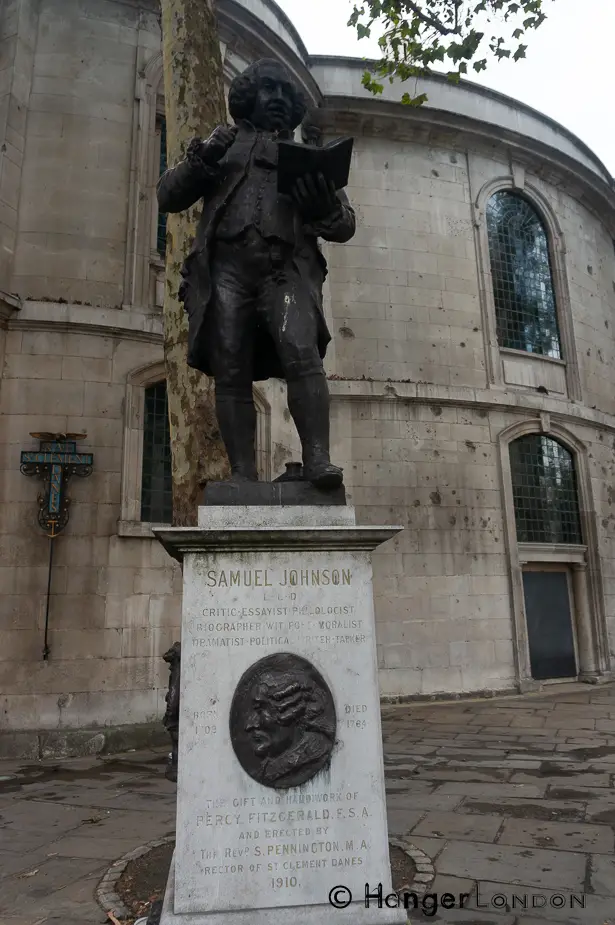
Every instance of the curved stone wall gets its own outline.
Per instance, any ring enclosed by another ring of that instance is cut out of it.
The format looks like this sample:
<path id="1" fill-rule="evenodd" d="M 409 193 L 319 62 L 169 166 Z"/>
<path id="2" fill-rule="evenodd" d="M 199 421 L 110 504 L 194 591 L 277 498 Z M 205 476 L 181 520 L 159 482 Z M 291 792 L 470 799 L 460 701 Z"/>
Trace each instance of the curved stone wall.
<path id="1" fill-rule="evenodd" d="M 227 79 L 256 57 L 274 54 L 285 60 L 314 104 L 325 136 L 355 135 L 355 151 L 349 195 L 359 216 L 357 235 L 347 246 L 325 245 L 330 270 L 325 289 L 325 308 L 334 338 L 327 359 L 332 402 L 334 456 L 344 466 L 349 496 L 363 523 L 401 523 L 406 529 L 375 557 L 375 591 L 382 693 L 393 696 L 532 687 L 521 580 L 524 566 L 541 562 L 570 569 L 579 674 L 589 680 L 609 675 L 615 641 L 615 518 L 611 486 L 615 467 L 615 251 L 615 196 L 612 180 L 599 160 L 567 130 L 513 100 L 466 83 L 457 88 L 435 78 L 428 83 L 429 105 L 418 111 L 401 108 L 387 88 L 383 100 L 371 99 L 360 86 L 361 62 L 309 57 L 294 29 L 271 0 L 219 0 L 220 24 Z M 3 100 L 14 121 L 0 124 L 8 142 L 0 185 L 0 325 L 2 448 L 0 680 L 3 727 L 10 729 L 52 729 L 142 722 L 162 715 L 167 670 L 160 656 L 179 634 L 179 573 L 138 518 L 144 389 L 162 376 L 162 317 L 155 295 L 161 265 L 154 251 L 157 122 L 163 106 L 155 0 L 41 0 L 22 21 L 11 24 L 0 11 L 0 35 L 18 36 L 31 52 L 9 60 L 17 72 L 23 111 L 18 146 L 16 100 Z M 516 191 L 535 204 L 548 229 L 565 363 L 498 349 L 484 214 L 489 195 L 501 188 Z M 574 453 L 583 526 L 583 547 L 529 549 L 517 543 L 510 482 L 509 441 L 526 432 L 552 434 Z M 19 473 L 19 451 L 37 446 L 30 434 L 39 431 L 88 432 L 83 447 L 96 456 L 93 478 L 71 484 L 72 515 L 59 547 L 51 590 L 51 660 L 41 661 L 46 582 L 46 542 L 36 523 L 36 485 Z M 276 476 L 298 452 L 280 382 L 268 382 L 260 392 L 262 469 Z"/>

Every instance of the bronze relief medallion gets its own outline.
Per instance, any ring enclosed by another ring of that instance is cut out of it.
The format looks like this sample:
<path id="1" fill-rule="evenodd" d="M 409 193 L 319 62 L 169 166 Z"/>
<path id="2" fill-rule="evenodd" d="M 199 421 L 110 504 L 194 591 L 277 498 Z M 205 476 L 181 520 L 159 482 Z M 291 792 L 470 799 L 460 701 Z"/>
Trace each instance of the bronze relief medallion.
<path id="1" fill-rule="evenodd" d="M 332 694 L 324 678 L 310 662 L 299 656 L 288 653 L 278 653 L 259 660 L 246 670 L 237 685 L 230 708 L 230 735 L 234 751 L 242 767 L 250 777 L 267 787 L 286 789 L 302 785 L 329 765 L 336 734 L 336 713 Z"/>

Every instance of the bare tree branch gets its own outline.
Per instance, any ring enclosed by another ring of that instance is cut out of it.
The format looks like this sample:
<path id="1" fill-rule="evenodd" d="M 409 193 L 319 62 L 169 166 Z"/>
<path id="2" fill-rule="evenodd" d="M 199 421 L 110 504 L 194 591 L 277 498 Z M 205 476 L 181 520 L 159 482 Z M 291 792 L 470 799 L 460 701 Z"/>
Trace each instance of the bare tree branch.
<path id="1" fill-rule="evenodd" d="M 448 35 L 457 33 L 458 29 L 457 20 L 454 30 L 446 26 L 439 20 L 430 16 L 421 10 L 417 3 L 412 0 L 404 0 L 407 6 L 416 16 L 420 20 L 426 25 L 430 26 L 436 30 L 441 35 Z M 456 5 L 456 21 L 457 19 L 457 3 Z"/>
<path id="2" fill-rule="evenodd" d="M 455 0 L 454 8 L 455 20 L 455 31 L 457 32 L 459 28 L 459 12 L 462 5 L 463 0 Z"/>

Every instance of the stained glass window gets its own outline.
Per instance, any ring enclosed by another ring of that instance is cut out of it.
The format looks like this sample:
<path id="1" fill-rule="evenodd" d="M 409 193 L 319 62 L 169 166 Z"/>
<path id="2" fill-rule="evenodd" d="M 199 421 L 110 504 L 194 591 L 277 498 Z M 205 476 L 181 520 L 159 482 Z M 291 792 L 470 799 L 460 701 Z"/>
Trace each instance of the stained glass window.
<path id="1" fill-rule="evenodd" d="M 159 163 L 159 176 L 167 170 L 166 126 L 166 118 L 162 115 L 158 117 L 157 124 L 160 144 Z M 166 239 L 167 217 L 164 213 L 158 212 L 157 225 L 157 250 L 163 259 L 166 252 Z"/>
<path id="2" fill-rule="evenodd" d="M 497 328 L 498 343 L 502 347 L 520 350 L 554 358 L 562 358 L 548 239 L 545 227 L 538 213 L 526 199 L 509 191 L 501 191 L 494 194 L 489 201 L 486 214 Z"/>
<path id="3" fill-rule="evenodd" d="M 517 439 L 510 444 L 510 460 L 516 524 L 518 541 L 524 543 L 579 544 L 583 543 L 581 530 L 576 476 L 573 456 L 568 449 L 552 438 L 539 434 L 531 434 Z"/>
<path id="4" fill-rule="evenodd" d="M 141 510 L 141 521 L 155 523 L 172 523 L 172 484 L 170 435 L 168 417 L 167 391 L 165 382 L 160 382 L 145 389 L 145 404 L 142 473 Z"/>

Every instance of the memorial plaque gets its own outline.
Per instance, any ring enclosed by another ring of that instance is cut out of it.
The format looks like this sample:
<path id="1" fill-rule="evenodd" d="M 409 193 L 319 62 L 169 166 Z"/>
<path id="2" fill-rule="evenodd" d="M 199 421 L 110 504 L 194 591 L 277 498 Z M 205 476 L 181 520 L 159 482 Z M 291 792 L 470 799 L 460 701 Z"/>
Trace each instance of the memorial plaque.
<path id="1" fill-rule="evenodd" d="M 317 670 L 306 660 L 290 653 L 280 653 L 261 659 L 244 673 L 236 689 L 231 706 L 230 721 L 231 742 L 238 760 L 250 777 L 266 786 L 283 789 L 301 785 L 330 764 L 331 752 L 335 742 L 336 722 L 334 701 L 328 686 Z"/>
<path id="2" fill-rule="evenodd" d="M 347 509 L 322 509 L 314 518 L 319 526 L 309 527 L 307 509 L 266 509 L 269 523 L 247 541 L 236 509 L 233 529 L 225 525 L 223 508 L 212 514 L 221 529 L 183 530 L 184 583 L 182 629 L 182 675 L 177 830 L 172 921 L 184 914 L 187 921 L 219 923 L 223 914 L 234 913 L 238 922 L 295 922 L 403 922 L 402 910 L 364 910 L 365 882 L 391 891 L 370 560 L 369 551 L 398 530 L 349 525 Z M 352 908 L 336 911 L 329 903 L 329 892 L 342 884 L 353 893 Z M 197 552 L 198 536 L 208 534 L 219 541 L 207 540 Z M 157 531 L 163 542 L 176 531 Z M 303 525 L 292 529 L 293 517 Z M 322 526 L 328 515 L 334 525 Z M 283 526 L 272 526 L 278 515 Z"/>

